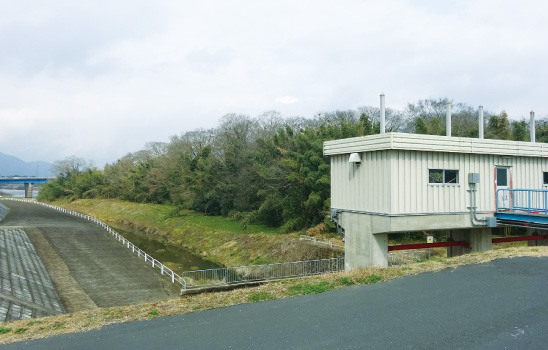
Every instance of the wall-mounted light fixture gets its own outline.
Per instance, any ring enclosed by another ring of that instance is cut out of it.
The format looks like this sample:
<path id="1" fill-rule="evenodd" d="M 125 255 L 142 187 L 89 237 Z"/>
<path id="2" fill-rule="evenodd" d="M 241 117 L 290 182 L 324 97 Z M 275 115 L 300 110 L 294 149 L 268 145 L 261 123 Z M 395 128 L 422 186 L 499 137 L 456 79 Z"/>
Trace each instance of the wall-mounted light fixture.
<path id="1" fill-rule="evenodd" d="M 349 163 L 354 163 L 352 164 L 360 165 L 361 163 L 361 158 L 359 153 L 351 153 L 349 157 Z"/>

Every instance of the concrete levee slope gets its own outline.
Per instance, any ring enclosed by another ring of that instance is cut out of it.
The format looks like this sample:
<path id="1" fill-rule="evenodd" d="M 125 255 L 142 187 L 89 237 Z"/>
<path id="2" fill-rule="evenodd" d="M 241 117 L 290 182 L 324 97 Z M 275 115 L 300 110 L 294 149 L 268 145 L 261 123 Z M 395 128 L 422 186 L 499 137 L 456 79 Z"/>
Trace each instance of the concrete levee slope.
<path id="1" fill-rule="evenodd" d="M 0 203 L 0 221 L 2 221 L 4 217 L 8 214 L 9 210 L 8 208 Z"/>
<path id="2" fill-rule="evenodd" d="M 44 266 L 25 231 L 19 228 L 0 228 L 0 322 L 14 320 L 65 313 L 65 310 Z"/>
<path id="3" fill-rule="evenodd" d="M 111 307 L 165 299 L 177 295 L 179 291 L 156 271 L 129 251 L 105 231 L 93 223 L 44 207 L 22 202 L 4 201 L 3 204 L 9 208 L 10 212 L 0 224 L 0 227 L 5 226 L 23 227 L 30 232 L 33 243 L 39 247 L 39 254 L 47 257 L 50 266 L 46 263 L 47 270 L 56 270 L 52 275 L 54 284 L 70 312 L 97 307 Z"/>

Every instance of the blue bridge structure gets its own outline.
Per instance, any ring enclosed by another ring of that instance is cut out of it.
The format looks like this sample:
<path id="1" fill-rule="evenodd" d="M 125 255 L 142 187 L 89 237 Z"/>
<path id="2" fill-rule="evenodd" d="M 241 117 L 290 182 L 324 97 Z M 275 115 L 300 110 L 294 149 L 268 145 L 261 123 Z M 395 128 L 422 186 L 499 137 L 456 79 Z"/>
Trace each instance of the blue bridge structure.
<path id="1" fill-rule="evenodd" d="M 5 184 L 24 184 L 25 192 L 25 198 L 32 198 L 32 191 L 33 189 L 32 184 L 38 184 L 50 182 L 50 178 L 42 177 L 0 177 L 0 185 Z"/>

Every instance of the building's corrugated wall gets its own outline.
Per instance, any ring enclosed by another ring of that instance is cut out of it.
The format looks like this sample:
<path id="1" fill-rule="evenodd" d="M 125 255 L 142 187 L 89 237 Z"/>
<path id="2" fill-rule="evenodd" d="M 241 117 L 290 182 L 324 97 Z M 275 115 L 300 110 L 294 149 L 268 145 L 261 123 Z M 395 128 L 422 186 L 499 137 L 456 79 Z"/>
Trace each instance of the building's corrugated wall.
<path id="1" fill-rule="evenodd" d="M 366 152 L 361 154 L 362 163 L 358 166 L 348 162 L 349 154 L 337 155 L 331 157 L 331 207 L 341 209 L 355 210 L 379 213 L 390 213 L 390 164 L 386 157 L 387 151 L 379 151 L 377 152 Z"/>
<path id="2" fill-rule="evenodd" d="M 348 163 L 348 154 L 331 156 L 332 176 L 332 208 L 355 210 L 376 213 L 396 214 L 441 213 L 463 213 L 469 211 L 470 199 L 468 173 L 480 173 L 480 182 L 477 186 L 477 203 L 478 211 L 495 211 L 495 199 L 494 170 L 496 165 L 510 167 L 513 188 L 543 189 L 543 171 L 548 171 L 548 158 L 532 157 L 502 157 L 498 155 L 490 155 L 394 150 L 361 153 L 362 164 L 353 170 L 354 165 Z M 428 185 L 428 169 L 450 169 L 459 170 L 459 185 Z"/>

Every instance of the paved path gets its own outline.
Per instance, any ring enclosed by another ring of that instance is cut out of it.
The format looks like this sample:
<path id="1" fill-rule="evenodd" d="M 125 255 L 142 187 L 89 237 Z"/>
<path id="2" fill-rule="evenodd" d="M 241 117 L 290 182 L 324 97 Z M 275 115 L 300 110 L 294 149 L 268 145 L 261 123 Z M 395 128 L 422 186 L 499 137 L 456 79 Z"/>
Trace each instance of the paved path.
<path id="1" fill-rule="evenodd" d="M 12 201 L 2 201 L 3 205 L 10 208 L 10 212 L 0 223 L 0 227 L 15 227 L 24 228 L 42 259 L 68 311 L 73 312 L 92 308 L 125 305 L 146 301 L 161 300 L 178 294 L 178 290 L 166 279 L 161 276 L 142 260 L 134 255 L 105 231 L 91 222 L 38 205 Z"/>
<path id="2" fill-rule="evenodd" d="M 316 295 L 242 305 L 178 316 L 110 326 L 100 330 L 62 336 L 25 343 L 0 346 L 1 349 L 38 349 L 42 350 L 77 349 L 191 349 L 195 350 L 228 349 L 315 349 L 495 349 L 546 349 L 548 342 L 548 297 L 548 258 L 514 258 L 403 278 L 394 281 L 372 285 L 352 287 Z"/>

